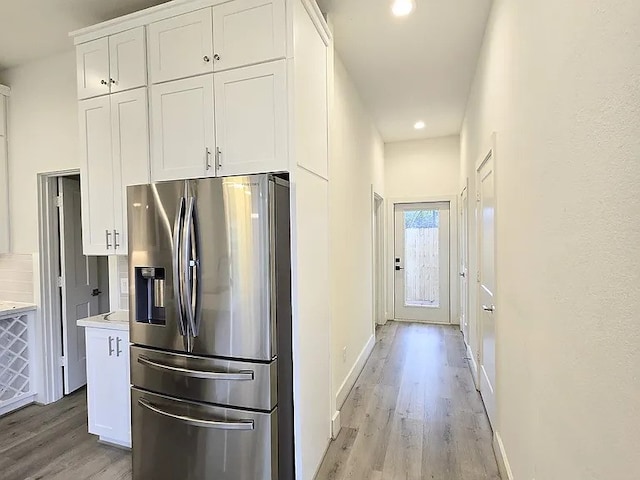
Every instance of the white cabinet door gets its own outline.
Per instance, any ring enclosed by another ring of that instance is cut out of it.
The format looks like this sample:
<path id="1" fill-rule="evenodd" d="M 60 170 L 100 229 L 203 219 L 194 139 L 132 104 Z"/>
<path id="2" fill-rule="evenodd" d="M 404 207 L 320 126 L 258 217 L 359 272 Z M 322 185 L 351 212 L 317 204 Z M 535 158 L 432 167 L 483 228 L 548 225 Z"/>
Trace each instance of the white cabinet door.
<path id="1" fill-rule="evenodd" d="M 213 72 L 213 46 L 212 13 L 211 8 L 204 9 L 152 23 L 148 28 L 151 78 L 152 83 L 158 83 Z"/>
<path id="2" fill-rule="evenodd" d="M 0 253 L 8 253 L 10 249 L 9 215 L 8 175 L 8 167 L 7 144 L 5 136 L 0 136 Z"/>
<path id="3" fill-rule="evenodd" d="M 146 51 L 145 31 L 144 27 L 138 27 L 109 37 L 110 80 L 111 86 L 111 93 L 119 92 L 145 86 L 147 82 Z"/>
<path id="4" fill-rule="evenodd" d="M 214 68 L 218 71 L 267 61 L 286 57 L 286 25 L 285 0 L 236 0 L 215 6 L 213 11 L 214 25 L 214 43 L 215 57 Z"/>
<path id="5" fill-rule="evenodd" d="M 109 41 L 107 37 L 78 45 L 76 49 L 77 75 L 77 81 L 78 99 L 84 99 L 109 94 L 110 90 L 109 63 Z"/>
<path id="6" fill-rule="evenodd" d="M 113 242 L 114 202 L 110 108 L 110 100 L 109 95 L 79 102 L 80 147 L 81 163 L 82 210 L 83 234 L 83 248 L 85 255 L 105 255 L 114 253 Z"/>
<path id="7" fill-rule="evenodd" d="M 119 371 L 118 364 L 115 360 L 116 350 L 116 340 L 118 331 L 89 327 L 85 329 L 86 333 L 87 367 L 87 396 L 89 433 L 95 434 L 108 439 L 116 439 L 122 422 L 119 416 L 123 414 L 118 407 L 117 398 L 114 394 L 122 383 L 126 372 Z"/>
<path id="8" fill-rule="evenodd" d="M 288 166 L 287 149 L 287 97 L 285 60 L 248 67 L 215 74 L 215 111 L 217 145 L 220 151 L 218 158 L 217 172 L 218 176 L 223 176 L 267 172 L 286 171 Z"/>
<path id="9" fill-rule="evenodd" d="M 114 189 L 114 246 L 116 254 L 127 255 L 127 186 L 132 185 L 149 183 L 150 179 L 149 164 L 149 140 L 147 94 L 147 88 L 140 88 L 111 95 L 111 123 L 113 155 Z"/>
<path id="10" fill-rule="evenodd" d="M 4 95 L 0 94 L 0 136 L 6 136 L 7 132 L 6 131 L 6 98 Z"/>
<path id="11" fill-rule="evenodd" d="M 151 116 L 152 120 L 152 167 L 151 172 L 153 181 L 172 180 L 186 178 L 204 177 L 211 162 L 210 155 L 214 147 L 214 114 L 213 75 L 206 75 L 152 86 Z"/>

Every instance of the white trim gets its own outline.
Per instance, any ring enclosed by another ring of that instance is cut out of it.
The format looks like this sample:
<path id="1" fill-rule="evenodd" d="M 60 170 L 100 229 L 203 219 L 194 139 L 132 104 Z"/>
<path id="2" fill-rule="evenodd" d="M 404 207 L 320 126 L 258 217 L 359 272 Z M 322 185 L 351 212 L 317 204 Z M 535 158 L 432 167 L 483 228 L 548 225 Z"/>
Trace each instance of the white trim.
<path id="1" fill-rule="evenodd" d="M 37 376 L 39 380 L 38 392 L 38 402 L 44 404 L 52 403 L 62 398 L 64 394 L 62 370 L 59 366 L 59 359 L 62 355 L 61 307 L 60 296 L 56 295 L 57 289 L 59 247 L 58 230 L 57 226 L 58 216 L 51 214 L 56 208 L 55 198 L 57 194 L 52 188 L 58 177 L 79 174 L 79 169 L 66 170 L 38 174 L 38 207 L 39 229 L 40 273 L 40 327 L 35 330 L 42 357 L 37 360 L 38 369 Z"/>
<path id="2" fill-rule="evenodd" d="M 472 377 L 476 390 L 478 391 L 480 390 L 478 370 L 478 365 L 475 357 L 470 345 L 465 341 L 466 355 L 469 361 L 469 367 L 471 371 Z"/>
<path id="3" fill-rule="evenodd" d="M 10 96 L 11 91 L 10 87 L 0 84 L 0 95 L 9 96 Z"/>
<path id="4" fill-rule="evenodd" d="M 496 458 L 500 474 L 503 480 L 513 480 L 513 475 L 502 440 L 500 434 L 496 431 L 494 435 L 493 441 L 493 445 Z"/>
<path id="5" fill-rule="evenodd" d="M 386 263 L 387 277 L 387 320 L 402 320 L 395 318 L 395 300 L 394 290 L 395 286 L 394 267 L 394 245 L 395 229 L 394 214 L 396 204 L 419 203 L 449 203 L 449 278 L 449 320 L 448 325 L 456 325 L 458 321 L 459 292 L 458 271 L 459 260 L 458 243 L 458 194 L 431 197 L 427 196 L 409 197 L 398 197 L 385 200 L 387 204 L 387 216 L 386 220 L 387 232 L 387 259 Z"/>
<path id="6" fill-rule="evenodd" d="M 16 399 L 13 399 L 9 402 L 1 407 L 0 408 L 0 416 L 7 414 L 25 406 L 34 403 L 36 400 L 36 394 L 32 393 L 26 393 Z"/>
<path id="7" fill-rule="evenodd" d="M 332 39 L 332 33 L 316 1 L 317 0 L 300 0 L 311 20 L 326 46 L 329 46 Z"/>
<path id="8" fill-rule="evenodd" d="M 341 414 L 340 410 L 337 410 L 334 414 L 332 420 L 332 425 L 331 435 L 333 440 L 335 440 L 338 436 L 340 432 L 341 428 Z"/>
<path id="9" fill-rule="evenodd" d="M 100 23 L 70 32 L 69 37 L 73 38 L 75 45 L 81 44 L 142 26 L 146 26 L 152 23 L 168 18 L 191 12 L 196 10 L 213 7 L 220 4 L 226 3 L 230 0 L 174 0 Z M 301 1 L 324 42 L 328 46 L 332 37 L 331 32 L 315 0 L 285 0 L 290 10 L 292 1 Z"/>
<path id="10" fill-rule="evenodd" d="M 336 396 L 336 403 L 337 411 L 340 411 L 346 400 L 348 395 L 355 384 L 363 369 L 375 345 L 375 333 L 368 340 L 355 363 L 339 389 Z"/>

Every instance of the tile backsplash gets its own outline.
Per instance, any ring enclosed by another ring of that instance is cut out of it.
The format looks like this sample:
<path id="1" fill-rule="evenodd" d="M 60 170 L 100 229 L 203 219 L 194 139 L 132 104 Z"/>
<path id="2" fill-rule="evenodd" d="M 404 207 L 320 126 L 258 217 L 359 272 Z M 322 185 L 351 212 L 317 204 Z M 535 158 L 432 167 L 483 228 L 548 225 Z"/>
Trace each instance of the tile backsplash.
<path id="1" fill-rule="evenodd" d="M 30 303 L 34 303 L 34 273 L 33 256 L 29 254 L 2 254 L 0 257 L 0 300 Z"/>
<path id="2" fill-rule="evenodd" d="M 118 256 L 118 285 L 122 286 L 124 280 L 128 280 L 128 256 Z M 120 288 L 120 310 L 129 310 L 129 297 L 128 290 Z"/>

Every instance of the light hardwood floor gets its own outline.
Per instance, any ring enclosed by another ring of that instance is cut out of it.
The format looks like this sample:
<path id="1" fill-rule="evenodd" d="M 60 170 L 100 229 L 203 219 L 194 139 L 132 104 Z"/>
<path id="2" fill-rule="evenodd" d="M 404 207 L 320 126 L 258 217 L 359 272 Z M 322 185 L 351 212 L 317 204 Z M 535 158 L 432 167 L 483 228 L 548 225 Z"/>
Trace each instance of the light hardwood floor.
<path id="1" fill-rule="evenodd" d="M 115 480 L 131 480 L 131 457 L 128 451 L 100 444 L 95 436 L 88 434 L 87 425 L 86 392 L 82 390 L 55 403 L 47 406 L 30 406 L 0 418 L 0 479 L 5 480 L 82 480 L 86 479 Z"/>
<path id="2" fill-rule="evenodd" d="M 316 479 L 321 480 L 420 480 L 424 479 L 445 480 L 492 480 L 500 478 L 492 444 L 492 434 L 479 394 L 475 389 L 465 356 L 465 351 L 461 334 L 456 327 L 390 322 L 378 329 L 376 345 L 361 375 L 341 411 L 342 431 L 330 446 Z"/>
<path id="3" fill-rule="evenodd" d="M 391 322 L 378 330 L 376 346 L 360 377 L 342 409 L 342 432 L 332 444 L 317 476 L 317 480 L 424 480 L 494 480 L 499 478 L 491 441 L 491 433 L 481 401 L 475 389 L 466 363 L 461 335 L 456 328 Z M 106 480 L 131 480 L 131 455 L 126 451 L 100 444 L 95 437 L 87 433 L 86 393 L 82 391 L 49 406 L 30 406 L 0 419 L 0 480 L 34 480 L 38 479 L 73 480 L 95 479 Z"/>

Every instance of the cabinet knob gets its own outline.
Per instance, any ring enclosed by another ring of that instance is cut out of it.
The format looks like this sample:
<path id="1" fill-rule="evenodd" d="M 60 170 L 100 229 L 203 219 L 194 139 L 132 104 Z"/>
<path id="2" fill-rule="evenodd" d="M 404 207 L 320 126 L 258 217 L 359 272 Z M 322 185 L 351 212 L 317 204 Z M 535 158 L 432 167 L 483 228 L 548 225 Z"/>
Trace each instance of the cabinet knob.
<path id="1" fill-rule="evenodd" d="M 214 54 L 214 57 L 213 57 L 215 61 L 219 61 L 221 58 L 219 54 Z"/>
<path id="2" fill-rule="evenodd" d="M 115 80 L 111 78 L 110 80 L 111 84 L 116 84 L 116 81 Z"/>
<path id="3" fill-rule="evenodd" d="M 108 85 L 108 82 L 107 81 L 103 79 L 102 81 L 101 79 L 101 84 L 104 85 Z"/>
<path id="4" fill-rule="evenodd" d="M 206 54 L 203 58 L 204 62 L 208 63 L 209 61 L 210 63 L 210 59 L 209 56 L 206 56 Z"/>

